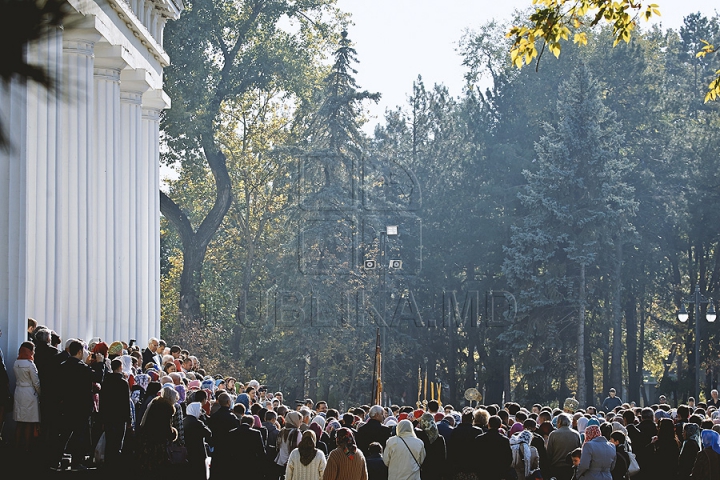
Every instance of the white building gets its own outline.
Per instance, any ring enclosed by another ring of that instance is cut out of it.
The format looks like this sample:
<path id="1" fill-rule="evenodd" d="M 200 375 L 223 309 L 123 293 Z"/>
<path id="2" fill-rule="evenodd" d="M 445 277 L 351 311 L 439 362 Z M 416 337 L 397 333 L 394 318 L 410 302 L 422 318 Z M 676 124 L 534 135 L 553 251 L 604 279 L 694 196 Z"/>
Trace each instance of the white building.
<path id="1" fill-rule="evenodd" d="M 28 316 L 58 332 L 64 340 L 73 336 L 88 340 L 97 336 L 109 341 L 137 339 L 141 344 L 160 333 L 159 257 L 159 114 L 171 104 L 163 89 L 162 71 L 170 62 L 163 48 L 163 30 L 167 21 L 177 19 L 183 7 L 180 0 L 68 0 L 77 13 L 66 21 L 66 25 L 27 49 L 30 62 L 45 65 L 60 87 L 54 95 L 34 84 L 0 85 L 0 120 L 11 142 L 10 150 L 0 150 L 0 329 L 3 333 L 0 342 L 10 372 L 19 344 L 25 340 Z"/>

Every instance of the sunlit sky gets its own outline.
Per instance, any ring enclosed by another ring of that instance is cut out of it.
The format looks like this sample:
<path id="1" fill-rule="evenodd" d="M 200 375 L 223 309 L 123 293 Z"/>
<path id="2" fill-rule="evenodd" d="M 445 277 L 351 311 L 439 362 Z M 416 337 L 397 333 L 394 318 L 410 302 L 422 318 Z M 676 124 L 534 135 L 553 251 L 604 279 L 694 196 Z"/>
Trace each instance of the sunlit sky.
<path id="1" fill-rule="evenodd" d="M 404 103 L 415 79 L 420 74 L 428 87 L 436 83 L 444 83 L 453 95 L 459 95 L 462 91 L 464 70 L 456 50 L 458 42 L 466 29 L 473 29 L 492 19 L 502 21 L 510 18 L 514 10 L 525 8 L 532 4 L 531 0 L 445 0 L 441 2 L 434 0 L 338 0 L 341 10 L 351 13 L 354 24 L 349 30 L 349 35 L 357 50 L 359 59 L 357 81 L 363 89 L 380 92 L 383 97 L 379 104 L 370 108 L 372 119 L 366 129 L 371 131 L 373 125 L 377 123 L 385 110 Z M 679 28 L 684 16 L 697 11 L 712 17 L 720 7 L 718 0 L 650 0 L 660 6 L 662 16 L 658 19 L 664 28 Z"/>

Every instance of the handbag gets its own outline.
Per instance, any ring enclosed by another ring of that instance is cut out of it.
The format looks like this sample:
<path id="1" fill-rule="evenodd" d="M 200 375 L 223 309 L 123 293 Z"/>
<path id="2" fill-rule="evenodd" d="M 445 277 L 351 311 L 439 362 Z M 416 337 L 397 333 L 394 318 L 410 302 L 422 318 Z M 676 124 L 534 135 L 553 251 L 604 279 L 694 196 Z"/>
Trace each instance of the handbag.
<path id="1" fill-rule="evenodd" d="M 635 454 L 629 451 L 625 453 L 627 453 L 630 459 L 630 463 L 628 467 L 628 476 L 631 477 L 635 475 L 640 472 L 640 467 L 637 461 Z"/>
<path id="2" fill-rule="evenodd" d="M 187 451 L 186 447 L 173 445 L 172 444 L 167 447 L 167 454 L 169 463 L 175 465 L 187 463 Z"/>

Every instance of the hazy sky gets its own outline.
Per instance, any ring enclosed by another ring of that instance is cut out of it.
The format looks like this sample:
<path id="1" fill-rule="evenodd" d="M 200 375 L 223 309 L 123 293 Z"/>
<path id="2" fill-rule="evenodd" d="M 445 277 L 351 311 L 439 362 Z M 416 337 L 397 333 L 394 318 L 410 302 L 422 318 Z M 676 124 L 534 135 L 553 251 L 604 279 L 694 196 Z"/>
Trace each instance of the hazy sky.
<path id="1" fill-rule="evenodd" d="M 379 105 L 371 107 L 371 125 L 375 125 L 386 109 L 404 103 L 415 79 L 419 73 L 428 87 L 436 83 L 444 83 L 453 95 L 460 95 L 463 84 L 463 68 L 455 49 L 465 29 L 473 29 L 492 19 L 500 21 L 510 18 L 514 9 L 527 7 L 532 4 L 531 0 L 445 0 L 441 2 L 434 0 L 339 0 L 338 4 L 343 11 L 350 12 L 355 25 L 349 30 L 349 35 L 357 48 L 359 60 L 357 80 L 363 89 L 381 92 L 383 97 Z M 713 15 L 720 6 L 717 0 L 650 0 L 660 6 L 662 16 L 660 20 L 665 28 L 678 28 L 684 16 L 699 11 L 707 15 Z"/>

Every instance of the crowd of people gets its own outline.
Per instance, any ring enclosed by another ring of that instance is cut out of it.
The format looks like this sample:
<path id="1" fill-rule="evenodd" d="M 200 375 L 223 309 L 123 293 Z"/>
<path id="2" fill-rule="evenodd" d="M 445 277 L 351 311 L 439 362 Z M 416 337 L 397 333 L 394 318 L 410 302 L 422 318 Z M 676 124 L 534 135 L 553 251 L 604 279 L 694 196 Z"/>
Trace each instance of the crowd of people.
<path id="1" fill-rule="evenodd" d="M 613 390 L 600 408 L 582 408 L 574 398 L 567 399 L 561 409 L 537 404 L 525 408 L 513 402 L 456 409 L 433 400 L 414 406 L 361 405 L 342 412 L 329 407 L 325 401 L 305 399 L 287 407 L 282 392 L 274 393 L 254 379 L 246 382 L 206 372 L 190 352 L 152 337 L 144 350 L 133 343 L 73 340 L 62 341 L 56 333 L 30 322 L 28 341 L 22 344 L 13 365 L 16 381 L 11 411 L 16 424 L 15 447 L 18 453 L 32 454 L 37 468 L 80 471 L 98 465 L 110 476 L 119 475 L 131 464 L 135 474 L 163 474 L 174 469 L 186 479 L 220 479 L 239 474 L 267 480 L 521 480 L 539 479 L 578 480 L 675 480 L 720 478 L 720 401 L 715 390 L 708 402 L 672 407 L 665 402 L 642 409 L 620 401 Z M 11 404 L 7 373 L 0 354 L 0 425 Z"/>

